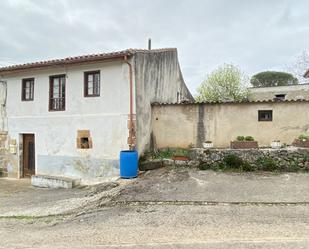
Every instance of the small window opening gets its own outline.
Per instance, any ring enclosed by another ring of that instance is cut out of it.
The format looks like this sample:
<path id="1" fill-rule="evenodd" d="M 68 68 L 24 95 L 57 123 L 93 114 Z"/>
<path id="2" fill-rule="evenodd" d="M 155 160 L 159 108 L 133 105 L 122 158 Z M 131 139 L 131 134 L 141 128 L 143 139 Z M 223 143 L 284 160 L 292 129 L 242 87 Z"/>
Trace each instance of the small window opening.
<path id="1" fill-rule="evenodd" d="M 78 130 L 77 135 L 77 141 L 76 145 L 78 149 L 91 149 L 93 146 L 92 141 L 92 137 L 90 135 L 90 131 L 88 130 Z"/>
<path id="2" fill-rule="evenodd" d="M 258 121 L 272 121 L 273 111 L 271 110 L 259 110 L 258 113 Z"/>
<path id="3" fill-rule="evenodd" d="M 87 137 L 82 137 L 81 140 L 81 149 L 89 149 L 89 138 Z"/>
<path id="4" fill-rule="evenodd" d="M 275 99 L 280 100 L 285 100 L 285 98 L 286 94 L 276 94 L 275 97 Z"/>

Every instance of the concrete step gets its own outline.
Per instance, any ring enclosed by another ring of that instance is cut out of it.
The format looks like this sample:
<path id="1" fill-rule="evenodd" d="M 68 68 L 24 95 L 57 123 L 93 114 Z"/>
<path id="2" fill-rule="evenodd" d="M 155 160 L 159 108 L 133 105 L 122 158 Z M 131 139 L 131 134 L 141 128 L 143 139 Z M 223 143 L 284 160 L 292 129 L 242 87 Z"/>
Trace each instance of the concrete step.
<path id="1" fill-rule="evenodd" d="M 31 185 L 36 187 L 49 188 L 62 188 L 69 189 L 74 188 L 74 187 L 79 185 L 80 183 L 80 179 L 75 179 L 64 177 L 57 176 L 43 175 L 33 175 L 31 178 Z"/>

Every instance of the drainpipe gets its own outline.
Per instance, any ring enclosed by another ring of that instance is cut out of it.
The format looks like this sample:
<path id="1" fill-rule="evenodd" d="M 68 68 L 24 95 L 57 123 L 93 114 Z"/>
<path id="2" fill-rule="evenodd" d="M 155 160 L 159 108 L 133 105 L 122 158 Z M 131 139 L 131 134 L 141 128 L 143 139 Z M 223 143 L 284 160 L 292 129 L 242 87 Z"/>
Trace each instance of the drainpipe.
<path id="1" fill-rule="evenodd" d="M 124 58 L 125 63 L 129 66 L 129 72 L 130 90 L 130 106 L 129 123 L 129 149 L 132 150 L 133 150 L 133 136 L 134 132 L 133 115 L 133 80 L 132 65 L 128 60 L 127 55 L 125 55 Z"/>

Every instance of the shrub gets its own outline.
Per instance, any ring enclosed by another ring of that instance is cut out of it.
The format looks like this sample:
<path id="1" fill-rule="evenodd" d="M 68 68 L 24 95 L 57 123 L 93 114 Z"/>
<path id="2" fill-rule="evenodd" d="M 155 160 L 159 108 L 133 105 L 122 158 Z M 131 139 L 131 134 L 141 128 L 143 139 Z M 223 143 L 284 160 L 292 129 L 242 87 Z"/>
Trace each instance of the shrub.
<path id="1" fill-rule="evenodd" d="M 223 162 L 227 168 L 236 169 L 240 169 L 242 165 L 244 162 L 238 155 L 232 154 L 228 154 L 230 155 L 225 156 L 223 160 Z"/>
<path id="2" fill-rule="evenodd" d="M 236 140 L 239 141 L 244 141 L 245 139 L 245 137 L 243 136 L 237 136 Z"/>
<path id="3" fill-rule="evenodd" d="M 307 135 L 306 135 L 303 134 L 299 135 L 298 139 L 304 141 L 308 141 L 309 140 L 309 136 Z"/>
<path id="4" fill-rule="evenodd" d="M 278 164 L 275 161 L 275 160 L 270 157 L 262 157 L 258 159 L 257 160 L 256 162 L 260 169 L 266 171 L 277 171 L 279 168 Z"/>
<path id="5" fill-rule="evenodd" d="M 246 141 L 254 141 L 254 138 L 251 136 L 247 136 L 243 139 Z"/>
<path id="6" fill-rule="evenodd" d="M 211 165 L 207 163 L 202 163 L 204 164 L 201 164 L 197 167 L 201 170 L 206 170 L 211 169 Z"/>
<path id="7" fill-rule="evenodd" d="M 247 171 L 247 172 L 251 171 L 255 171 L 255 167 L 250 163 L 246 161 L 245 160 L 241 166 L 241 168 L 243 171 Z"/>

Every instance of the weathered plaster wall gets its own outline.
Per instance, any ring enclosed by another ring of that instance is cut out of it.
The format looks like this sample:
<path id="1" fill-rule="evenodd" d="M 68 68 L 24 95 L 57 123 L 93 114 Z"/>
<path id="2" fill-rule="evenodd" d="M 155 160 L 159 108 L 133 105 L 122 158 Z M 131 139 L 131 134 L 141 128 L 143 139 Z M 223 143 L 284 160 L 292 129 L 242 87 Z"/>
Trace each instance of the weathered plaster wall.
<path id="1" fill-rule="evenodd" d="M 129 81 L 128 66 L 122 62 L 109 62 L 45 70 L 34 71 L 5 78 L 8 86 L 7 109 L 9 138 L 16 139 L 18 144 L 22 133 L 35 133 L 36 167 L 36 174 L 59 175 L 86 179 L 93 178 L 108 177 L 118 175 L 118 163 L 119 151 L 127 148 L 127 139 L 128 135 L 127 120 L 129 109 Z M 49 75 L 66 74 L 66 111 L 48 111 Z M 84 98 L 84 78 L 83 71 L 101 70 L 101 88 L 100 97 Z M 21 78 L 34 77 L 34 101 L 21 101 Z M 93 149 L 76 149 L 77 130 L 89 130 L 93 141 Z M 15 156 L 20 165 L 19 155 L 19 149 Z"/>
<path id="2" fill-rule="evenodd" d="M 300 85 L 287 86 L 269 87 L 265 87 L 249 88 L 249 99 L 254 101 L 257 100 L 271 100 L 275 98 L 275 95 L 280 94 L 286 94 L 285 98 L 288 99 L 309 99 L 309 84 L 298 84 Z"/>
<path id="3" fill-rule="evenodd" d="M 178 60 L 177 49 L 173 50 L 151 51 L 139 52 L 134 55 L 135 74 L 136 94 L 137 126 L 137 148 L 140 154 L 149 149 L 151 145 L 151 103 L 156 102 L 175 102 L 183 100 L 194 100 L 185 83 L 183 79 Z M 177 100 L 177 95 L 179 96 Z"/>
<path id="4" fill-rule="evenodd" d="M 279 140 L 283 143 L 291 144 L 296 137 L 303 133 L 309 133 L 309 102 L 279 102 L 277 103 L 259 103 L 237 104 L 191 104 L 169 105 L 154 105 L 152 111 L 152 122 L 153 132 L 158 148 L 169 147 L 187 147 L 191 144 L 195 146 L 201 146 L 201 140 L 209 140 L 213 141 L 215 147 L 224 148 L 229 147 L 231 141 L 240 135 L 248 136 L 252 136 L 258 141 L 260 146 L 270 146 L 271 141 L 275 140 Z M 258 122 L 258 110 L 273 110 L 273 122 Z"/>

